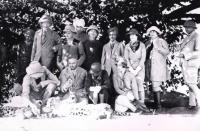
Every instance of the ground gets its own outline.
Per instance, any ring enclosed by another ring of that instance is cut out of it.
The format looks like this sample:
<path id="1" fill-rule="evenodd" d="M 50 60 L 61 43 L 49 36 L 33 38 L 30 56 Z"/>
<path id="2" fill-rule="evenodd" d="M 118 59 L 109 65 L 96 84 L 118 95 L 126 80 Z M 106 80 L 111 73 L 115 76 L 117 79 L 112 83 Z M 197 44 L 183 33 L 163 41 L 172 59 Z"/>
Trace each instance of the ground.
<path id="1" fill-rule="evenodd" d="M 103 131 L 112 130 L 118 131 L 119 130 L 139 130 L 146 131 L 144 130 L 153 131 L 160 130 L 164 131 L 175 130 L 173 129 L 184 131 L 188 130 L 192 130 L 197 131 L 200 127 L 199 123 L 200 117 L 199 115 L 195 115 L 195 111 L 187 110 L 188 101 L 188 97 L 180 93 L 175 92 L 171 92 L 162 95 L 162 102 L 163 110 L 159 114 L 151 113 L 146 115 L 136 114 L 131 114 L 131 116 L 115 116 L 110 119 L 95 120 L 82 117 L 72 118 L 67 117 L 55 118 L 30 119 L 22 119 L 22 117 L 12 117 L 0 118 L 0 131 L 48 131 L 64 131 L 68 130 L 73 131 L 73 130 L 88 131 L 94 131 L 99 130 Z M 148 96 L 146 100 L 146 106 L 153 108 L 153 101 L 152 96 Z"/>

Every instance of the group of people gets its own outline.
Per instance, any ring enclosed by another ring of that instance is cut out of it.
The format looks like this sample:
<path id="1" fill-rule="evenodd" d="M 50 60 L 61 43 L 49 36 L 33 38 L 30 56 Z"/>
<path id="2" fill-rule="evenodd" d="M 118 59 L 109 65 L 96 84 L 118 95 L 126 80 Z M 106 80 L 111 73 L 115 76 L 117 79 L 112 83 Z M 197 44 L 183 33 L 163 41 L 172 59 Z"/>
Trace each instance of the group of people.
<path id="1" fill-rule="evenodd" d="M 130 29 L 127 35 L 129 35 L 130 41 L 126 44 L 117 41 L 118 32 L 119 32 L 117 27 L 113 27 L 108 29 L 109 42 L 104 45 L 97 39 L 98 34 L 100 33 L 98 27 L 94 25 L 90 25 L 86 30 L 85 25 L 85 21 L 82 19 L 75 19 L 72 23 L 68 21 L 65 24 L 63 38 L 50 28 L 53 25 L 51 17 L 47 15 L 44 15 L 39 19 L 40 29 L 34 33 L 34 31 L 30 29 L 24 31 L 25 40 L 20 45 L 18 54 L 17 79 L 18 87 L 15 83 L 16 88 L 21 86 L 21 90 L 16 91 L 20 95 L 37 105 L 45 106 L 49 98 L 55 95 L 59 96 L 61 100 L 69 99 L 71 91 L 75 93 L 77 103 L 91 103 L 95 104 L 100 103 L 114 104 L 115 111 L 124 112 L 128 110 L 135 112 L 138 110 L 136 104 L 140 104 L 145 110 L 145 98 L 144 81 L 151 81 L 156 109 L 160 110 L 162 108 L 160 99 L 161 86 L 168 78 L 167 64 L 166 61 L 169 50 L 167 42 L 159 36 L 163 33 L 155 26 L 150 27 L 147 31 L 147 33 L 150 39 L 144 44 L 144 43 L 140 41 L 140 35 L 137 29 Z M 200 106 L 200 91 L 197 86 L 197 75 L 200 59 L 200 42 L 199 36 L 195 31 L 196 27 L 195 22 L 190 20 L 185 22 L 184 26 L 188 35 L 181 45 L 177 46 L 180 52 L 177 56 L 181 59 L 180 64 L 182 68 L 185 82 L 190 88 L 190 101 L 189 105 L 192 107 Z M 55 64 L 60 73 L 58 79 L 52 72 Z"/>

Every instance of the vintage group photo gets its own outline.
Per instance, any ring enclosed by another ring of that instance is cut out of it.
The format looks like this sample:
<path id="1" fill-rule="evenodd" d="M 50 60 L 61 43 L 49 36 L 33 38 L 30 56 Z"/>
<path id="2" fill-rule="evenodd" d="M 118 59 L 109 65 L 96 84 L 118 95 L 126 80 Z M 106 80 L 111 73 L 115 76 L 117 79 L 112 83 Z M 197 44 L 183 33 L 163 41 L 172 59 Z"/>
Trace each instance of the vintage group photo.
<path id="1" fill-rule="evenodd" d="M 178 129 L 190 127 L 191 130 L 197 130 L 200 117 L 200 0 L 0 0 L 0 7 L 0 116 L 0 130 L 32 131 L 55 130 L 109 130 L 114 129 L 119 130 L 158 129 L 162 129 L 161 125 L 166 126 L 165 130 L 170 129 L 166 122 L 168 122 Z M 174 125 L 176 118 L 181 120 Z M 85 122 L 85 127 L 82 123 L 79 128 L 77 124 Z M 150 123 L 145 123 L 145 120 L 150 120 Z M 124 124 L 123 128 L 118 123 Z M 70 120 L 73 124 L 69 124 Z M 41 123 L 38 127 L 37 123 Z"/>

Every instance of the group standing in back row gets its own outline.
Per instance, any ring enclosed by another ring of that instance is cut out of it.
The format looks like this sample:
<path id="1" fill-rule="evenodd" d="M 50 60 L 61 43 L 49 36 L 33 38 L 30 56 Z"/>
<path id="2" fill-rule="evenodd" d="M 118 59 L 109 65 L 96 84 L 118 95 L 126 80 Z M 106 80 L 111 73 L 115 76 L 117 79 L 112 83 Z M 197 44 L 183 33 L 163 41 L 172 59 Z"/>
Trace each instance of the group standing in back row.
<path id="1" fill-rule="evenodd" d="M 47 99 L 54 95 L 55 90 L 59 90 L 59 95 L 63 99 L 68 98 L 71 92 L 75 92 L 78 102 L 94 103 L 103 102 L 111 104 L 115 103 L 115 109 L 118 111 L 125 111 L 129 109 L 136 112 L 136 108 L 133 103 L 138 102 L 144 105 L 145 100 L 144 81 L 151 81 L 154 95 L 154 101 L 158 110 L 161 110 L 161 102 L 160 98 L 161 86 L 168 78 L 168 74 L 166 60 L 169 53 L 168 45 L 166 41 L 160 37 L 162 32 L 155 26 L 150 27 L 147 31 L 147 33 L 150 39 L 145 44 L 140 41 L 140 35 L 137 29 L 131 29 L 128 33 L 130 40 L 126 45 L 124 43 L 116 41 L 118 34 L 118 27 L 108 28 L 109 43 L 103 45 L 97 38 L 100 30 L 94 25 L 89 26 L 85 33 L 84 29 L 85 23 L 83 19 L 75 19 L 73 23 L 67 22 L 64 30 L 64 34 L 62 38 L 54 31 L 50 29 L 53 23 L 50 16 L 44 15 L 40 18 L 39 22 L 41 29 L 35 32 L 34 38 L 30 39 L 33 33 L 32 29 L 25 31 L 25 45 L 23 42 L 24 50 L 18 54 L 20 54 L 24 54 L 24 58 L 20 55 L 19 56 L 19 62 L 20 74 L 22 74 L 17 80 L 18 83 L 22 84 L 22 95 L 36 104 L 40 103 L 42 106 L 46 106 Z M 199 35 L 195 32 L 196 26 L 193 21 L 186 21 L 184 26 L 188 35 L 179 47 L 180 52 L 178 56 L 181 59 L 180 64 L 183 70 L 184 79 L 190 90 L 190 106 L 200 106 L 200 91 L 197 86 L 197 74 L 200 63 L 200 46 Z M 59 79 L 51 72 L 56 64 L 60 72 Z M 31 49 L 31 57 L 29 53 Z M 27 67 L 21 67 L 21 65 L 25 66 Z"/>

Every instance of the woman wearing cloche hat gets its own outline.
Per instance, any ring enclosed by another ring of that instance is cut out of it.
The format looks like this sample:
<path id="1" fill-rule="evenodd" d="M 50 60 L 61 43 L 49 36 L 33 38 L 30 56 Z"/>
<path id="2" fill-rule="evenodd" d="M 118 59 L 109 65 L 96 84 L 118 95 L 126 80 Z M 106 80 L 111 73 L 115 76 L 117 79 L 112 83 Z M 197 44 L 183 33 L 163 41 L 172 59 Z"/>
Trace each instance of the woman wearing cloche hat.
<path id="1" fill-rule="evenodd" d="M 81 66 L 83 63 L 85 59 L 85 54 L 82 43 L 78 41 L 75 40 L 74 37 L 76 33 L 75 29 L 73 25 L 66 25 L 66 26 L 64 30 L 64 39 L 62 44 L 58 50 L 57 59 L 57 65 L 61 72 L 63 68 L 69 66 L 67 65 L 68 59 L 72 57 L 77 59 L 78 61 L 78 66 Z"/>
<path id="2" fill-rule="evenodd" d="M 102 50 L 103 46 L 101 42 L 98 40 L 97 39 L 98 33 L 99 35 L 99 30 L 97 26 L 95 25 L 90 25 L 86 31 L 88 35 L 88 39 L 87 40 L 83 42 L 84 50 L 85 50 L 86 58 L 83 64 L 83 68 L 87 70 L 88 72 L 90 68 L 92 63 L 97 62 L 99 62 L 100 64 L 101 60 Z"/>
<path id="3" fill-rule="evenodd" d="M 148 36 L 149 34 L 150 39 L 146 44 L 146 59 L 145 66 L 146 72 L 146 80 L 148 81 L 152 81 L 152 85 L 154 94 L 154 101 L 158 112 L 161 111 L 161 101 L 160 94 L 162 82 L 165 82 L 167 79 L 168 75 L 166 59 L 167 59 L 167 55 L 169 54 L 169 51 L 167 42 L 163 39 L 158 36 L 162 34 L 162 33 L 159 28 L 155 26 L 151 26 L 147 31 Z M 161 73 L 158 73 L 159 72 Z"/>
<path id="4" fill-rule="evenodd" d="M 136 81 L 135 86 L 131 88 L 133 88 L 133 92 L 135 99 L 140 101 L 140 102 L 144 103 L 145 96 L 144 91 L 143 83 L 144 81 L 145 71 L 144 64 L 146 55 L 145 44 L 138 40 L 139 32 L 135 29 L 131 29 L 128 33 L 130 38 L 130 42 L 126 45 L 125 50 L 124 56 L 128 64 L 129 70 L 132 74 L 134 78 L 135 76 Z"/>

